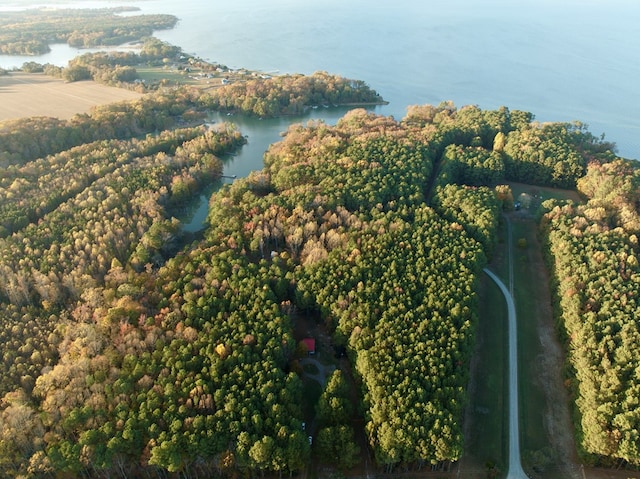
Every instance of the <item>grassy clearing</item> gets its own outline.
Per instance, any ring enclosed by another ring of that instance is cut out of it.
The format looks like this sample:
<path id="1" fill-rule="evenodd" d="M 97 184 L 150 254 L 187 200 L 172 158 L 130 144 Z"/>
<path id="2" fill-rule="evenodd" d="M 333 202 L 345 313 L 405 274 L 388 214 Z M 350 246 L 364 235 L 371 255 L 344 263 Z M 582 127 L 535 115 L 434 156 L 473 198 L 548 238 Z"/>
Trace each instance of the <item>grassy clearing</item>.
<path id="1" fill-rule="evenodd" d="M 508 285 L 509 274 L 508 241 L 513 241 L 514 295 L 518 318 L 519 386 L 521 433 L 521 450 L 523 465 L 531 476 L 552 479 L 572 477 L 566 474 L 567 448 L 556 448 L 558 439 L 551 436 L 553 430 L 562 426 L 570 437 L 572 427 L 558 420 L 558 409 L 563 401 L 557 399 L 557 389 L 563 389 L 561 380 L 554 382 L 548 366 L 558 359 L 550 357 L 541 339 L 541 328 L 553 328 L 546 279 L 536 236 L 537 226 L 528 209 L 511 214 L 512 235 L 509 240 L 505 222 L 501 221 L 498 244 L 489 267 Z M 484 466 L 488 462 L 494 462 L 500 471 L 498 477 L 505 477 L 508 458 L 508 390 L 507 319 L 504 298 L 494 283 L 484 278 L 480 294 L 480 313 L 475 362 L 468 415 L 468 427 L 465 459 L 467 466 Z M 544 200 L 549 197 L 564 198 L 571 197 L 571 193 L 560 190 L 550 191 L 545 193 L 531 192 Z M 485 404 L 490 404 L 495 411 L 486 409 Z"/>
<path id="2" fill-rule="evenodd" d="M 482 275 L 479 296 L 479 316 L 469 401 L 466 418 L 468 422 L 466 429 L 465 455 L 461 466 L 464 477 L 487 477 L 489 465 L 494 465 L 497 473 L 496 477 L 505 477 L 508 463 L 508 385 L 507 312 L 506 305 L 500 290 L 486 275 Z M 505 257 L 504 239 L 506 235 L 506 228 L 501 224 L 500 243 L 493 256 L 490 269 L 500 276 L 505 278 L 507 265 Z"/>
<path id="3" fill-rule="evenodd" d="M 223 79 L 229 83 L 235 83 L 244 82 L 259 74 L 256 72 L 249 72 L 245 70 L 239 71 L 226 71 L 222 72 L 218 71 L 213 72 L 204 70 L 193 66 L 188 66 L 189 70 L 179 70 L 175 68 L 167 66 L 161 67 L 148 67 L 136 66 L 136 70 L 140 79 L 149 84 L 159 83 L 161 82 L 172 85 L 186 85 L 195 86 L 203 90 L 208 90 L 218 88 L 223 86 Z"/>
<path id="4" fill-rule="evenodd" d="M 18 72 L 12 72 L 8 75 L 0 76 L 0 121 L 35 116 L 47 116 L 68 119 L 79 113 L 86 113 L 94 106 L 127 100 L 133 100 L 141 97 L 141 94 L 128 90 L 102 85 L 92 81 L 86 81 L 70 83 L 41 74 L 30 74 Z"/>
<path id="5" fill-rule="evenodd" d="M 521 202 L 524 209 L 528 209 L 530 213 L 535 214 L 538 210 L 542 202 L 549 199 L 570 200 L 580 204 L 583 200 L 575 190 L 569 190 L 531 185 L 513 182 L 506 183 L 511 187 L 514 199 Z"/>
<path id="6" fill-rule="evenodd" d="M 584 473 L 580 470 L 576 454 L 573 426 L 570 415 L 569 396 L 564 385 L 563 366 L 565 361 L 563 347 L 559 344 L 553 314 L 546 267 L 543 260 L 542 248 L 538 241 L 537 224 L 529 212 L 523 211 L 511 214 L 514 246 L 514 297 L 518 314 L 519 350 L 519 382 L 521 429 L 521 449 L 523 465 L 531 477 L 543 477 L 547 479 L 584 479 Z M 548 189 L 539 196 L 581 201 L 574 191 Z"/>
<path id="7" fill-rule="evenodd" d="M 172 70 L 167 68 L 157 67 L 136 67 L 136 70 L 140 79 L 148 83 L 154 83 L 164 81 L 173 84 L 188 84 L 195 85 L 201 82 L 190 77 L 189 74 L 183 71 Z"/>
<path id="8" fill-rule="evenodd" d="M 541 289 L 549 286 L 532 280 L 536 276 L 527 251 L 535 241 L 535 223 L 531 220 L 525 221 L 512 221 L 513 240 L 514 294 L 517 307 L 518 325 L 519 383 L 521 434 L 521 451 L 525 469 L 540 469 L 547 468 L 555 462 L 554 452 L 549 447 L 550 441 L 545 428 L 545 417 L 547 413 L 547 406 L 545 390 L 539 380 L 540 374 L 540 364 L 537 359 L 545 354 L 538 333 L 538 317 L 541 313 L 540 306 L 540 298 L 546 296 Z M 519 246 L 518 241 L 523 239 L 527 242 Z"/>
<path id="9" fill-rule="evenodd" d="M 567 463 L 571 461 L 569 457 L 574 447 L 571 443 L 572 426 L 562 416 L 565 400 L 561 399 L 563 387 L 561 378 L 554 376 L 553 369 L 558 367 L 563 358 L 555 357 L 547 339 L 553 336 L 553 322 L 546 274 L 537 237 L 537 226 L 533 217 L 542 202 L 548 199 L 582 201 L 577 191 L 540 187 L 515 183 L 510 183 L 516 201 L 525 197 L 528 203 L 523 211 L 512 215 L 513 266 L 514 270 L 514 299 L 516 303 L 518 322 L 519 385 L 521 433 L 521 450 L 523 466 L 530 474 L 551 479 L 567 478 Z M 562 438 L 553 436 L 553 431 L 562 430 Z M 545 346 L 543 336 L 547 337 Z"/>
<path id="10" fill-rule="evenodd" d="M 467 451 L 478 465 L 485 466 L 492 463 L 499 471 L 506 472 L 508 455 L 508 406 L 507 362 L 508 358 L 506 345 L 507 337 L 507 311 L 503 296 L 498 287 L 487 278 L 483 278 L 483 285 L 480 300 L 480 312 L 479 325 L 476 337 L 477 343 L 474 392 L 470 400 L 470 432 L 466 446 Z"/>

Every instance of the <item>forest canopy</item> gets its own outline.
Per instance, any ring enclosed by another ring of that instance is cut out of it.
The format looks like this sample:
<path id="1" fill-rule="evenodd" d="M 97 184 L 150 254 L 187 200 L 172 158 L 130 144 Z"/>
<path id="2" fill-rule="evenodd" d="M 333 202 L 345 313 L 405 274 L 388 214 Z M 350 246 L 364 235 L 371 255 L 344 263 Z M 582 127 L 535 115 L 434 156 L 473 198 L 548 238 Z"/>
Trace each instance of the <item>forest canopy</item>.
<path id="1" fill-rule="evenodd" d="M 322 460 L 341 450 L 344 454 L 336 467 L 346 470 L 359 460 L 361 437 L 381 471 L 442 467 L 460 458 L 464 449 L 462 421 L 477 323 L 478 277 L 495 249 L 501 212 L 510 193 L 506 181 L 577 188 L 590 199 L 585 205 L 546 203 L 542 221 L 559 298 L 557 311 L 568 336 L 585 452 L 638 464 L 634 443 L 638 406 L 627 392 L 637 387 L 628 344 L 636 335 L 638 228 L 637 168 L 618 159 L 580 124 L 534 122 L 532 113 L 451 104 L 412 106 L 401 122 L 356 108 L 332 126 L 319 121 L 293 125 L 264 155 L 264 169 L 219 190 L 211 196 L 207 228 L 198 236 L 186 236 L 176 214 L 191 197 L 222 174 L 222 156 L 242 146 L 245 137 L 230 124 L 201 125 L 209 108 L 265 116 L 302 112 L 308 106 L 381 100 L 365 83 L 321 73 L 253 79 L 205 93 L 186 87 L 161 89 L 135 102 L 105 106 L 67 121 L 38 117 L 0 124 L 0 393 L 0 469 L 4 476 L 162 477 L 171 472 L 198 477 L 296 473 L 313 457 Z M 344 353 L 349 367 L 331 375 L 311 406 L 298 324 L 311 320 L 329 334 L 331 346 Z M 104 56 L 88 55 L 74 63 L 91 74 L 113 64 Z M 155 43 L 149 55 L 178 54 Z M 317 423 L 310 445 L 307 424 Z"/>
<path id="2" fill-rule="evenodd" d="M 638 235 L 640 231 L 640 223 L 638 190 L 640 171 L 634 162 L 619 159 L 608 163 L 590 162 L 586 175 L 578 181 L 578 188 L 589 200 L 583 205 L 546 203 L 542 224 L 548 250 L 548 259 L 553 276 L 557 313 L 566 334 L 569 358 L 573 373 L 572 385 L 580 420 L 577 425 L 582 452 L 589 454 L 592 462 L 639 465 L 638 434 L 640 423 L 637 397 L 640 365 L 634 351 L 640 340 L 637 318 L 640 313 L 640 275 Z"/>

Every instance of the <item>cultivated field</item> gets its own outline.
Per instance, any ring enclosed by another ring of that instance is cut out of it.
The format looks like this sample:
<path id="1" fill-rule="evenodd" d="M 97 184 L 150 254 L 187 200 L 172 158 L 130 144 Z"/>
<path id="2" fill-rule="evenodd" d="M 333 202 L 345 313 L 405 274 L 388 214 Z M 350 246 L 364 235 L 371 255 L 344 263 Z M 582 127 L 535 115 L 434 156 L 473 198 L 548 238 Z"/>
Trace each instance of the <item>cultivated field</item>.
<path id="1" fill-rule="evenodd" d="M 142 95 L 128 90 L 102 85 L 92 81 L 86 81 L 70 83 L 41 74 L 31 74 L 19 72 L 13 72 L 0 78 L 0 121 L 4 120 L 35 116 L 48 116 L 67 119 L 78 113 L 88 112 L 93 106 L 138 98 Z"/>

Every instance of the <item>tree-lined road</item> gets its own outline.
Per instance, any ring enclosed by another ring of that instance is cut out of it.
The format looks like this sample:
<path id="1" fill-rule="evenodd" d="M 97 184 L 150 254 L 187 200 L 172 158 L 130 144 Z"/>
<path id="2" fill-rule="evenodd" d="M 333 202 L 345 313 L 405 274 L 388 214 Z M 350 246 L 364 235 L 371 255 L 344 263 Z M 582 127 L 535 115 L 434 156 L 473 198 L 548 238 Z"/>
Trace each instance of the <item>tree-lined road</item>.
<path id="1" fill-rule="evenodd" d="M 508 311 L 508 336 L 509 358 L 509 462 L 507 479 L 525 479 L 528 477 L 522 469 L 520 455 L 519 432 L 518 377 L 517 348 L 517 328 L 515 304 L 512 297 L 513 283 L 513 278 L 511 226 L 507 217 L 508 236 L 509 289 L 505 285 L 493 272 L 485 268 L 484 271 L 498 286 L 504 295 Z"/>

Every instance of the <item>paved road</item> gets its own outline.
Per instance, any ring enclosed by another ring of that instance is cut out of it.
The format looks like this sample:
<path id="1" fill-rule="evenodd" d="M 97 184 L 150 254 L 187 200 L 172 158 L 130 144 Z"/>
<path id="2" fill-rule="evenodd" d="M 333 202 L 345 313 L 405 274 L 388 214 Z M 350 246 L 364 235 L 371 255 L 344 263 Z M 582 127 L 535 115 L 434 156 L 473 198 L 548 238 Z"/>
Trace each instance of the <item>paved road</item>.
<path id="1" fill-rule="evenodd" d="M 484 271 L 498 286 L 504 295 L 507 305 L 508 311 L 508 334 L 509 356 L 509 465 L 507 479 L 525 479 L 528 477 L 523 470 L 521 465 L 519 436 L 518 383 L 517 344 L 517 327 L 515 306 L 512 295 L 513 289 L 513 268 L 511 226 L 509 219 L 507 218 L 508 235 L 509 277 L 509 290 L 505 285 L 494 273 L 485 268 Z"/>

